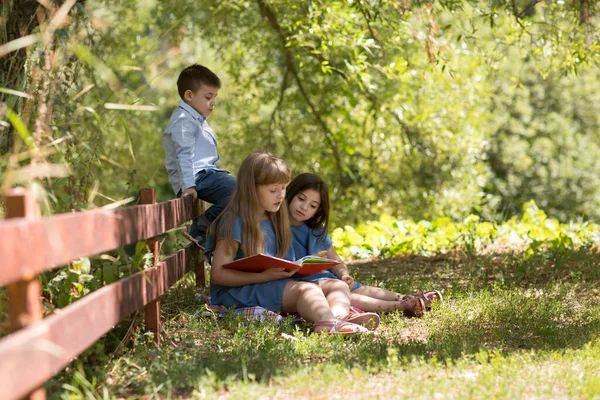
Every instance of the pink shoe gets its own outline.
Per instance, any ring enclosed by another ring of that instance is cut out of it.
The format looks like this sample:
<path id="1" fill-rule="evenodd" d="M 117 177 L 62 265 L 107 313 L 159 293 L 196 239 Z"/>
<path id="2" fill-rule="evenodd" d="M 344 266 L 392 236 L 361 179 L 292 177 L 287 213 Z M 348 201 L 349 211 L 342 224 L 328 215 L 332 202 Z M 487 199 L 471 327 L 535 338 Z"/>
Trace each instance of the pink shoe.
<path id="1" fill-rule="evenodd" d="M 366 312 L 351 306 L 349 314 L 339 318 L 340 320 L 357 324 L 361 325 L 372 331 L 376 330 L 380 323 L 380 318 L 378 314 L 371 312 Z"/>
<path id="2" fill-rule="evenodd" d="M 318 321 L 314 323 L 314 327 L 315 333 L 322 334 L 332 334 L 345 336 L 349 336 L 364 333 L 369 333 L 369 330 L 362 326 L 357 324 L 336 319 L 337 320 L 326 320 Z M 317 332 L 316 333 L 316 328 L 325 328 Z"/>

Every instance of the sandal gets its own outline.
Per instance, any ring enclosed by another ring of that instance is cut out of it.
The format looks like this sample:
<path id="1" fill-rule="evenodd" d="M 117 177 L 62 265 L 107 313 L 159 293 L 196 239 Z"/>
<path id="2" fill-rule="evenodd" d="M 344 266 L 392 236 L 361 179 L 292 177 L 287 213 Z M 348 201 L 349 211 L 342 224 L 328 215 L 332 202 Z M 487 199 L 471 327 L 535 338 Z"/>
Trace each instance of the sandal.
<path id="1" fill-rule="evenodd" d="M 416 317 L 422 317 L 426 309 L 425 303 L 423 299 L 419 297 L 415 297 L 411 298 L 406 298 L 400 302 L 404 305 L 403 315 L 409 318 Z"/>
<path id="2" fill-rule="evenodd" d="M 332 334 L 345 336 L 349 336 L 362 333 L 369 333 L 368 329 L 360 325 L 353 323 L 337 319 L 335 320 L 324 320 L 315 322 L 313 328 L 315 331 L 315 333 L 322 334 Z M 316 332 L 316 328 L 325 328 L 320 331 Z"/>
<path id="3" fill-rule="evenodd" d="M 439 301 L 439 302 L 443 301 L 443 297 L 441 293 L 436 290 L 432 290 L 434 291 L 426 291 L 419 292 L 414 295 L 414 297 L 418 297 L 422 299 L 424 301 L 426 308 L 427 311 L 430 311 L 432 307 L 432 304 L 435 300 L 435 302 Z"/>
<path id="4" fill-rule="evenodd" d="M 338 319 L 343 321 L 361 325 L 372 331 L 376 330 L 380 323 L 380 318 L 378 314 L 371 312 L 366 312 L 351 306 L 349 314 L 342 317 L 338 317 Z"/>

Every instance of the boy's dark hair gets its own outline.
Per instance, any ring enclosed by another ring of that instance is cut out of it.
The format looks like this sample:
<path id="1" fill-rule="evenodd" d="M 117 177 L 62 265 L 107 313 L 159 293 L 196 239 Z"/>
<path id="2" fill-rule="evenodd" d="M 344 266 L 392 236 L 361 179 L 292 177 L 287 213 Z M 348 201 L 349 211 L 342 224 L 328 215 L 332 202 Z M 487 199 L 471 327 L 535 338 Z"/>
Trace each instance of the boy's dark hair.
<path id="1" fill-rule="evenodd" d="M 287 187 L 286 192 L 286 200 L 289 205 L 296 195 L 306 190 L 313 189 L 320 193 L 320 204 L 318 209 L 314 216 L 304 223 L 312 229 L 323 227 L 323 228 L 318 237 L 320 238 L 325 236 L 328 232 L 329 212 L 330 208 L 329 199 L 328 186 L 318 175 L 310 173 L 302 173 L 294 178 Z"/>
<path id="2" fill-rule="evenodd" d="M 221 86 L 221 82 L 217 75 L 207 68 L 201 65 L 195 64 L 186 68 L 181 72 L 177 81 L 178 92 L 182 100 L 184 99 L 184 95 L 187 90 L 190 90 L 194 92 L 199 89 L 200 85 L 202 84 L 213 87 L 220 88 Z"/>

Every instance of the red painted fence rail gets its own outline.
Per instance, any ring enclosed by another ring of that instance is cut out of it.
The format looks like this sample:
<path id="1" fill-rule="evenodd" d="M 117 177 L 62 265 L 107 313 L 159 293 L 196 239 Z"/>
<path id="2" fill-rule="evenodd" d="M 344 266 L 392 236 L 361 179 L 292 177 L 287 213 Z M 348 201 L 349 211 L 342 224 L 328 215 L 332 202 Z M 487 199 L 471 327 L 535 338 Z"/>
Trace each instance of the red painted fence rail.
<path id="1" fill-rule="evenodd" d="M 0 340 L 0 399 L 45 399 L 43 384 L 67 366 L 70 362 L 127 316 L 143 307 L 146 327 L 155 334 L 155 340 L 160 343 L 160 296 L 188 272 L 195 271 L 197 285 L 205 285 L 204 260 L 200 249 L 192 244 L 161 261 L 158 260 L 158 242 L 156 237 L 190 220 L 203 210 L 195 206 L 190 198 L 173 200 L 156 204 L 155 189 L 143 189 L 140 193 L 140 205 L 110 210 L 97 210 L 39 218 L 38 206 L 31 193 L 16 189 L 6 198 L 7 220 L 0 222 L 0 286 L 7 286 L 9 312 L 10 334 Z M 103 253 L 144 239 L 155 256 L 153 267 L 101 288 L 46 318 L 42 318 L 41 287 L 36 275 L 49 271 L 78 259 Z"/>

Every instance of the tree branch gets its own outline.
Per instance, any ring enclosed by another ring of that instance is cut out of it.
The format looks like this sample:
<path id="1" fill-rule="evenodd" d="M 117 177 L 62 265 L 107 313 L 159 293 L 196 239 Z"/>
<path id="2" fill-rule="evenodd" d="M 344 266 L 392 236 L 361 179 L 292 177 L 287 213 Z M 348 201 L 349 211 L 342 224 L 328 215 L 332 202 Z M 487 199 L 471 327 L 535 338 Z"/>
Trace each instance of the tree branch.
<path id="1" fill-rule="evenodd" d="M 527 6 L 518 14 L 518 17 L 521 18 L 525 15 L 529 13 L 535 5 L 541 1 L 542 0 L 531 0 Z"/>
<path id="2" fill-rule="evenodd" d="M 334 63 L 329 60 L 325 59 L 321 53 L 316 52 L 317 48 L 314 46 L 303 46 L 306 48 L 313 51 L 310 52 L 320 63 L 327 62 L 329 66 L 330 66 L 332 71 L 339 75 L 343 80 L 347 82 L 348 78 L 346 74 Z"/>
<path id="3" fill-rule="evenodd" d="M 520 14 L 518 11 L 516 3 L 516 0 L 512 0 L 512 4 L 513 14 L 515 18 L 515 20 L 520 26 L 523 30 L 527 30 L 526 29 L 520 20 Z"/>
<path id="4" fill-rule="evenodd" d="M 592 43 L 592 30 L 590 26 L 590 15 L 591 17 L 590 8 L 590 0 L 580 0 L 580 16 L 579 20 L 580 25 L 588 25 L 586 30 L 585 39 L 586 46 L 589 48 Z"/>
<path id="5" fill-rule="evenodd" d="M 334 140 L 333 134 L 312 102 L 306 90 L 295 66 L 292 53 L 289 47 L 286 47 L 287 39 L 282 30 L 273 11 L 265 4 L 264 0 L 257 0 L 261 14 L 266 17 L 272 27 L 280 40 L 281 48 L 285 56 L 285 61 L 288 69 L 292 74 L 301 94 L 316 120 L 321 127 L 325 137 L 325 141 L 332 151 L 335 161 L 341 175 L 344 170 L 340 154 Z"/>
<path id="6" fill-rule="evenodd" d="M 363 2 L 359 0 L 357 4 L 360 12 L 361 12 L 366 23 L 372 39 L 377 42 L 379 42 L 377 36 L 370 23 L 369 15 L 366 9 L 362 3 Z"/>
<path id="7" fill-rule="evenodd" d="M 289 71 L 286 67 L 282 83 L 278 102 L 272 112 L 269 124 L 269 145 L 271 145 L 275 122 L 275 118 L 283 102 L 285 92 L 288 86 L 288 81 Z"/>

